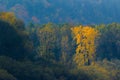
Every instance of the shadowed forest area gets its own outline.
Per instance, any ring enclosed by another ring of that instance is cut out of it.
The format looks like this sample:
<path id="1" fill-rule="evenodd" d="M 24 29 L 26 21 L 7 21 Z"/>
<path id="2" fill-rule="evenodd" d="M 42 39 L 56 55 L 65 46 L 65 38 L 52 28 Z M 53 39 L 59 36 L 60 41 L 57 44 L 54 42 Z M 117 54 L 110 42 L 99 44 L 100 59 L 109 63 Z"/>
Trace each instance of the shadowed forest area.
<path id="1" fill-rule="evenodd" d="M 85 25 L 79 24 L 81 25 L 69 24 L 56 24 L 52 23 L 42 24 L 38 24 L 30 23 L 26 25 L 22 20 L 17 18 L 14 14 L 15 13 L 7 12 L 0 12 L 0 80 L 120 80 L 120 24 L 118 23 L 105 24 L 93 25 Z"/>

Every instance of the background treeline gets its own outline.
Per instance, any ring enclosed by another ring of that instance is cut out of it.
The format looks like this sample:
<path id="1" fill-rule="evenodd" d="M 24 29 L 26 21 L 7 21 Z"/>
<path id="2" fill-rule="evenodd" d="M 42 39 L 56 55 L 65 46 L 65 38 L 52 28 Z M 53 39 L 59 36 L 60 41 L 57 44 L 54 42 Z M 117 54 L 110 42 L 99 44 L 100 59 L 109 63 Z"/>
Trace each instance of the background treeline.
<path id="1" fill-rule="evenodd" d="M 120 24 L 116 23 L 114 23 L 106 25 L 103 24 L 99 25 L 90 25 L 92 29 L 98 30 L 99 34 L 99 35 L 95 42 L 96 50 L 94 54 L 96 55 L 95 60 L 95 64 L 93 65 L 88 65 L 80 66 L 79 69 L 73 59 L 76 53 L 76 49 L 78 45 L 76 44 L 76 40 L 73 39 L 74 36 L 71 29 L 78 25 L 68 24 L 56 24 L 50 23 L 42 25 L 38 24 L 29 23 L 28 25 L 25 25 L 23 21 L 16 18 L 13 13 L 9 13 L 3 12 L 1 13 L 0 14 L 0 80 L 120 80 L 120 28 Z"/>
<path id="2" fill-rule="evenodd" d="M 0 0 L 0 11 L 9 11 L 13 12 L 26 23 L 31 22 L 29 21 L 34 21 L 36 23 L 41 23 L 41 24 L 50 22 L 57 23 L 67 23 L 71 22 L 74 23 L 91 24 L 97 24 L 104 23 L 106 24 L 114 22 L 120 22 L 120 18 L 117 16 L 120 16 L 120 4 L 119 6 L 120 0 L 109 0 L 109 2 L 106 0 L 53 0 L 55 1 L 51 0 Z"/>

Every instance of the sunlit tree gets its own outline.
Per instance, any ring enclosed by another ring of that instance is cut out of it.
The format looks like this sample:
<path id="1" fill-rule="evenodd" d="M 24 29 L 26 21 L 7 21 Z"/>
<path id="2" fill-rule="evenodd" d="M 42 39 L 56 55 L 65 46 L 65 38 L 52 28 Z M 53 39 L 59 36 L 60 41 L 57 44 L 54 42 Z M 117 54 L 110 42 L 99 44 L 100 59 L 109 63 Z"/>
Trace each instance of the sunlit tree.
<path id="1" fill-rule="evenodd" d="M 14 24 L 16 19 L 15 15 L 13 14 L 15 13 L 9 12 L 1 12 L 0 15 L 0 19 L 1 19 L 10 23 L 10 24 Z"/>
<path id="2" fill-rule="evenodd" d="M 95 45 L 95 41 L 99 33 L 98 32 L 98 31 L 91 27 L 87 26 L 79 26 L 71 28 L 72 32 L 74 36 L 74 38 L 76 41 L 77 48 L 76 49 L 76 53 L 74 57 L 74 59 L 75 63 L 79 66 L 78 67 L 82 65 L 90 65 L 94 62 L 95 56 L 95 52 L 96 46 Z"/>

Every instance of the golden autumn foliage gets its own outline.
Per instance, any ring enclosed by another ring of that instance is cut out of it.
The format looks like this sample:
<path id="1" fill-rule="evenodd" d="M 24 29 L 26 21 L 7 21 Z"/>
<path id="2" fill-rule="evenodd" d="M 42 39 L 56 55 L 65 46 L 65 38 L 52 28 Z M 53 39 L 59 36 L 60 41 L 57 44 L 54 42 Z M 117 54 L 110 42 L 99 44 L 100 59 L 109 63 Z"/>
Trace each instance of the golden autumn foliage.
<path id="1" fill-rule="evenodd" d="M 79 66 L 78 67 L 82 65 L 89 65 L 93 64 L 95 57 L 95 52 L 96 46 L 95 45 L 95 41 L 99 33 L 98 32 L 98 31 L 91 27 L 87 26 L 79 26 L 71 28 L 72 32 L 74 35 L 74 40 L 76 40 L 77 48 L 76 49 L 76 53 L 74 57 L 74 59 L 75 63 Z"/>
<path id="2" fill-rule="evenodd" d="M 9 12 L 1 12 L 0 15 L 0 19 L 1 19 L 10 23 L 10 24 L 14 24 L 16 20 L 16 18 L 14 14 L 15 13 Z"/>

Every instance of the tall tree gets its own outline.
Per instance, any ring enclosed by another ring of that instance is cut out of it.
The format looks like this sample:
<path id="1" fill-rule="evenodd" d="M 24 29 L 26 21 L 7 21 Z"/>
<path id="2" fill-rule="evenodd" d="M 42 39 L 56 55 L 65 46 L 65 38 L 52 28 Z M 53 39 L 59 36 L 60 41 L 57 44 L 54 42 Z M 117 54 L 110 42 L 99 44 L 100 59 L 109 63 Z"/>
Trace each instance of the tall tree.
<path id="1" fill-rule="evenodd" d="M 114 23 L 106 25 L 98 25 L 96 28 L 99 30 L 100 34 L 101 34 L 98 42 L 99 42 L 99 44 L 97 48 L 97 55 L 100 59 L 104 59 L 105 58 L 109 60 L 112 60 L 110 59 L 115 58 L 120 59 L 120 53 L 119 55 L 120 51 L 120 24 Z"/>
<path id="2" fill-rule="evenodd" d="M 37 52 L 39 56 L 44 58 L 47 59 L 53 58 L 51 59 L 52 61 L 54 57 L 55 60 L 55 58 L 58 59 L 59 53 L 59 47 L 58 49 L 59 45 L 59 41 L 57 37 L 59 36 L 58 33 L 59 32 L 57 28 L 53 26 L 55 25 L 53 24 L 49 23 L 43 26 L 43 27 L 38 29 L 37 31 L 37 35 L 39 40 L 39 46 L 37 48 Z"/>
<path id="3" fill-rule="evenodd" d="M 31 53 L 32 51 L 32 44 L 30 40 L 29 41 L 29 37 L 26 31 L 25 32 L 25 27 L 23 22 L 15 17 L 16 16 L 11 13 L 7 13 L 7 12 L 5 13 L 0 13 L 0 55 L 3 55 L 11 57 L 15 59 L 22 59 L 29 56 L 30 54 L 29 55 L 26 53 Z M 11 20 L 14 19 L 13 21 Z M 15 23 L 12 23 L 13 22 Z"/>
<path id="4" fill-rule="evenodd" d="M 78 67 L 82 65 L 90 65 L 94 62 L 95 56 L 95 51 L 96 47 L 95 44 L 95 40 L 97 37 L 99 33 L 98 32 L 98 31 L 91 27 L 87 26 L 79 26 L 71 28 L 72 32 L 74 36 L 74 38 L 76 41 L 77 48 L 76 49 L 76 53 L 74 57 L 74 60 Z"/>
<path id="5" fill-rule="evenodd" d="M 61 60 L 59 60 L 63 63 L 61 64 L 68 65 L 69 65 L 71 61 L 71 59 L 73 55 L 74 52 L 75 54 L 75 47 L 74 46 L 75 44 L 72 39 L 71 30 L 72 25 L 68 24 L 63 24 L 61 28 L 60 27 L 61 32 L 60 30 L 61 34 L 61 48 L 60 46 L 61 50 Z"/>

